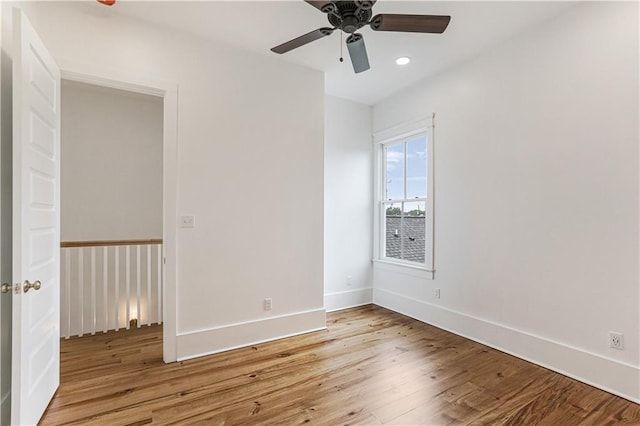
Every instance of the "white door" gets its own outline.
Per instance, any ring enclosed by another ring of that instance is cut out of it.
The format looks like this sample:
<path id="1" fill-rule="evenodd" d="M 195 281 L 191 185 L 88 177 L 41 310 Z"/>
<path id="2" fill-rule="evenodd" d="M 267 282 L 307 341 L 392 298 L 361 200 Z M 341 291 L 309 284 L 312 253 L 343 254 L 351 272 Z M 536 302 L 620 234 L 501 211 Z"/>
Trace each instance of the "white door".
<path id="1" fill-rule="evenodd" d="M 59 212 L 60 134 L 60 72 L 44 45 L 22 12 L 16 8 L 13 12 L 13 200 L 13 278 L 14 288 L 12 309 L 12 371 L 11 414 L 12 424 L 26 425 L 37 424 L 59 384 L 59 288 L 60 216 Z M 41 288 L 29 288 L 30 284 L 40 282 Z"/>
<path id="2" fill-rule="evenodd" d="M 0 68 L 0 132 L 0 144 L 0 166 L 2 178 L 0 188 L 0 235 L 2 235 L 2 242 L 0 246 L 0 282 L 3 283 L 0 293 L 0 425 L 8 425 L 10 421 L 10 399 L 11 381 L 10 377 L 11 349 L 11 292 L 5 293 L 8 289 L 3 284 L 11 282 L 11 259 L 10 246 L 8 249 L 5 241 L 11 229 L 11 211 L 10 200 L 5 199 L 5 191 L 10 195 L 10 189 L 6 187 L 12 183 L 5 178 L 5 170 L 10 170 L 11 160 L 7 154 L 11 153 L 5 149 L 11 138 L 7 133 L 8 125 L 4 117 L 8 115 L 6 110 L 2 110 L 3 105 L 7 104 L 4 99 L 9 95 L 8 84 L 9 75 Z M 2 5 L 0 5 L 0 22 L 2 22 Z M 2 31 L 0 31 L 0 47 L 2 44 Z"/>

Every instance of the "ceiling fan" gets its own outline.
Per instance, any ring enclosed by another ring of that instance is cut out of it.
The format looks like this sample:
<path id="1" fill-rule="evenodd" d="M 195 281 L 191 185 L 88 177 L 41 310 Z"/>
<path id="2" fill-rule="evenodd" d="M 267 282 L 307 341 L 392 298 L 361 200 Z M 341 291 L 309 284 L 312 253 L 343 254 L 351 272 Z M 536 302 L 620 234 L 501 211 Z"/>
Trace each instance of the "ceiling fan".
<path id="1" fill-rule="evenodd" d="M 332 27 L 323 27 L 288 41 L 271 49 L 275 53 L 282 54 L 332 34 L 334 30 L 338 29 L 350 35 L 345 39 L 355 73 L 366 71 L 370 68 L 368 57 L 362 34 L 355 32 L 368 24 L 375 31 L 415 32 L 420 33 L 442 33 L 447 28 L 451 16 L 431 15 L 382 14 L 373 16 L 372 9 L 377 0 L 330 1 L 326 0 L 303 0 L 327 15 L 328 20 Z"/>

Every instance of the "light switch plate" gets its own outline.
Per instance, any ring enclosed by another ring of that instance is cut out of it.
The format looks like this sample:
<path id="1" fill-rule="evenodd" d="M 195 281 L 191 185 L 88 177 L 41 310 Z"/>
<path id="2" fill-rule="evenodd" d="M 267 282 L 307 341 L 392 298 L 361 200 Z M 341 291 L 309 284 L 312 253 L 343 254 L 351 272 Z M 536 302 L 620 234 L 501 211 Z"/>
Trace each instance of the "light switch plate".
<path id="1" fill-rule="evenodd" d="M 181 216 L 181 221 L 180 221 L 182 229 L 183 228 L 194 228 L 195 226 L 195 217 L 193 216 L 188 215 L 186 216 Z"/>

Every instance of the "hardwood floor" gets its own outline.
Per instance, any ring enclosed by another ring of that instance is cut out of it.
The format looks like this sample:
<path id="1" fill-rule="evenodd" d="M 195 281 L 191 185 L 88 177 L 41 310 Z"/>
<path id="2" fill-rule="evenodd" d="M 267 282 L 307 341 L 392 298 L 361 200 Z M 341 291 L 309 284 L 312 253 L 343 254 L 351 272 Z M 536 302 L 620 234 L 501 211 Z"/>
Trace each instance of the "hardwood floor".
<path id="1" fill-rule="evenodd" d="M 640 406 L 566 377 L 439 329 L 376 306 L 367 306 L 328 314 L 327 330 L 168 365 L 162 362 L 161 327 L 156 326 L 71 339 L 61 341 L 61 386 L 41 421 L 43 425 L 79 424 L 86 425 L 198 424 L 217 425 L 289 425 L 306 423 L 316 425 L 358 424 L 365 425 L 396 424 L 444 425 L 455 424 L 489 425 L 498 424 L 525 425 L 589 425 L 640 424 Z"/>

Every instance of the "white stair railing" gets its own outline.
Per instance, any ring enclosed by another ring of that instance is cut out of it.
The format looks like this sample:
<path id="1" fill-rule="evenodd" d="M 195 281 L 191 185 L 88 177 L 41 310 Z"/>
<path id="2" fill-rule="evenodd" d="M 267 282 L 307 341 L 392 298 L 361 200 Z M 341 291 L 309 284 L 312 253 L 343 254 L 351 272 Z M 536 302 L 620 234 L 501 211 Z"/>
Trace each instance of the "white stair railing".
<path id="1" fill-rule="evenodd" d="M 162 240 L 127 240 L 125 241 L 104 241 L 62 242 L 61 247 L 61 337 L 79 336 L 124 328 L 162 323 Z"/>

